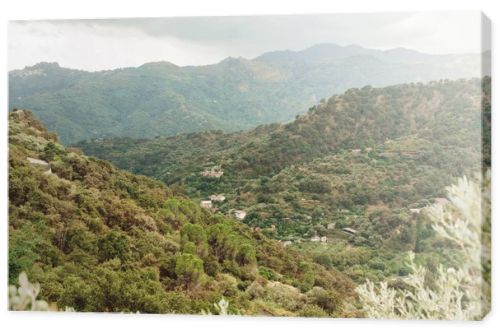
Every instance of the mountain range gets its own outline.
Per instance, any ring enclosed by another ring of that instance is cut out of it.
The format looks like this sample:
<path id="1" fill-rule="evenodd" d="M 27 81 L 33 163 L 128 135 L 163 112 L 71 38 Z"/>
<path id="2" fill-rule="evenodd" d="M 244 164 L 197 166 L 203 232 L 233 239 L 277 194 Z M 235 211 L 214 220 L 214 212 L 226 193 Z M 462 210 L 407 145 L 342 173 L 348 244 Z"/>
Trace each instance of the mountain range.
<path id="1" fill-rule="evenodd" d="M 58 133 L 62 142 L 67 144 L 86 139 L 116 137 L 148 138 L 209 130 L 221 130 L 228 132 L 250 129 L 262 124 L 291 122 L 297 115 L 307 112 L 308 108 L 323 99 L 352 87 L 383 86 L 409 82 L 424 82 L 445 78 L 480 77 L 481 58 L 477 55 L 431 55 L 401 48 L 382 51 L 352 45 L 343 47 L 333 44 L 320 44 L 301 51 L 278 51 L 266 53 L 254 59 L 228 58 L 214 65 L 180 67 L 168 62 L 148 63 L 138 67 L 92 72 L 64 68 L 55 63 L 42 63 L 9 72 L 9 108 L 29 108 L 52 131 Z"/>
<path id="2" fill-rule="evenodd" d="M 491 167 L 491 77 L 479 78 L 481 61 L 477 55 L 428 55 L 405 49 L 372 50 L 353 45 L 343 47 L 326 43 L 301 51 L 274 51 L 253 59 L 229 58 L 215 65 L 179 67 L 167 62 L 151 63 L 135 68 L 90 72 L 62 68 L 57 63 L 44 63 L 10 72 L 9 155 L 9 284 L 13 284 L 22 272 L 41 285 L 40 296 L 54 309 L 72 308 L 80 311 L 164 313 L 225 313 L 253 315 L 359 317 L 365 315 L 355 285 L 385 281 L 393 291 L 405 291 L 409 270 L 406 253 L 412 251 L 417 262 L 428 269 L 425 279 L 431 287 L 439 282 L 439 266 L 461 268 L 457 248 L 435 233 L 429 207 L 435 203 L 451 208 L 445 189 L 459 177 L 472 181 Z M 486 221 L 481 231 L 487 246 L 491 227 Z M 490 263 L 485 255 L 483 264 L 487 291 Z"/>

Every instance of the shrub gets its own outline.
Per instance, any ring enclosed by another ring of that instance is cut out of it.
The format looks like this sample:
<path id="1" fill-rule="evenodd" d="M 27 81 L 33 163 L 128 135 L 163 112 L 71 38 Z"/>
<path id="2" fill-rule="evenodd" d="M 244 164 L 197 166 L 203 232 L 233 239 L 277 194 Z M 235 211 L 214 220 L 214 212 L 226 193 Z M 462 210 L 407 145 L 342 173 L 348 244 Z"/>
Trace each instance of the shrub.
<path id="1" fill-rule="evenodd" d="M 9 310 L 22 311 L 28 310 L 35 311 L 48 311 L 48 305 L 46 301 L 42 300 L 37 300 L 37 297 L 40 291 L 40 285 L 30 283 L 26 274 L 27 273 L 22 272 L 19 276 L 19 288 L 13 285 L 9 285 Z"/>
<path id="2" fill-rule="evenodd" d="M 328 291 L 320 287 L 314 287 L 306 294 L 308 303 L 317 305 L 330 314 L 337 312 L 341 309 L 342 303 L 341 299 L 332 291 Z"/>
<path id="3" fill-rule="evenodd" d="M 323 309 L 316 305 L 307 304 L 300 310 L 299 315 L 301 317 L 327 317 L 328 315 Z"/>
<path id="4" fill-rule="evenodd" d="M 180 254 L 176 260 L 175 273 L 179 282 L 187 287 L 192 287 L 197 285 L 200 281 L 204 273 L 203 268 L 203 261 L 195 255 L 191 254 Z"/>
<path id="5" fill-rule="evenodd" d="M 128 257 L 129 249 L 129 242 L 127 236 L 122 232 L 118 230 L 112 230 L 103 237 L 98 242 L 99 253 L 101 261 L 106 261 L 114 258 L 118 258 L 123 261 Z"/>
<path id="6" fill-rule="evenodd" d="M 291 311 L 295 311 L 299 309 L 303 306 L 304 302 L 304 297 L 297 288 L 278 282 L 269 282 L 266 287 L 266 291 L 267 291 L 265 299 L 276 303 L 280 305 L 286 309 Z"/>
<path id="7" fill-rule="evenodd" d="M 488 197 L 482 204 L 482 194 L 480 185 L 470 181 L 464 176 L 457 184 L 447 188 L 451 204 L 445 206 L 437 204 L 427 209 L 429 217 L 434 223 L 433 227 L 438 236 L 455 244 L 460 255 L 461 261 L 459 268 L 449 268 L 439 265 L 436 278 L 432 285 L 427 284 L 426 279 L 427 269 L 414 263 L 414 254 L 410 252 L 407 265 L 410 273 L 403 280 L 410 288 L 397 290 L 388 286 L 388 282 L 383 282 L 376 286 L 373 282 L 368 281 L 356 289 L 363 304 L 363 309 L 368 317 L 373 318 L 432 319 L 478 320 L 486 314 L 489 304 L 488 296 L 483 295 L 483 285 L 487 285 L 484 281 L 481 265 L 482 261 L 482 250 L 481 233 L 483 225 L 483 215 L 489 211 Z"/>

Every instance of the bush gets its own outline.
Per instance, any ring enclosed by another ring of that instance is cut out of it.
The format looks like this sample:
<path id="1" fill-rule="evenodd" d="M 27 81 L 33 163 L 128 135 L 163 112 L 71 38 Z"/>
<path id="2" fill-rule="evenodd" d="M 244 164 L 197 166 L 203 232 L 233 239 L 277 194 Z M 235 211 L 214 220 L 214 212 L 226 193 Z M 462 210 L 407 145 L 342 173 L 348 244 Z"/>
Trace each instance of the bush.
<path id="1" fill-rule="evenodd" d="M 307 304 L 300 310 L 299 315 L 301 317 L 327 317 L 328 315 L 323 309 L 316 305 Z"/>
<path id="2" fill-rule="evenodd" d="M 175 273 L 179 282 L 187 287 L 193 287 L 197 285 L 201 280 L 203 276 L 204 272 L 203 267 L 203 261 L 195 255 L 191 254 L 180 254 L 176 260 Z"/>
<path id="3" fill-rule="evenodd" d="M 118 230 L 113 230 L 108 232 L 105 236 L 98 241 L 98 245 L 100 258 L 101 261 L 106 261 L 114 258 L 118 258 L 123 261 L 127 259 L 130 251 L 129 246 L 129 242 L 126 234 Z"/>
<path id="4" fill-rule="evenodd" d="M 273 302 L 277 303 L 286 309 L 291 311 L 295 311 L 299 309 L 303 306 L 305 299 L 298 289 L 289 285 L 284 284 L 279 282 L 269 282 L 266 287 L 266 295 L 265 299 Z"/>
<path id="5" fill-rule="evenodd" d="M 427 269 L 415 263 L 413 253 L 409 252 L 409 260 L 406 268 L 410 275 L 402 280 L 409 287 L 397 290 L 389 286 L 388 282 L 383 282 L 376 286 L 372 281 L 368 281 L 356 289 L 362 302 L 363 309 L 370 318 L 434 319 L 463 320 L 476 320 L 485 315 L 489 308 L 489 300 L 488 295 L 484 295 L 484 277 L 481 265 L 483 250 L 481 239 L 481 233 L 483 226 L 483 211 L 489 212 L 489 204 L 487 196 L 483 204 L 481 186 L 463 177 L 457 184 L 448 188 L 448 194 L 451 204 L 445 206 L 437 204 L 429 208 L 427 212 L 434 223 L 433 227 L 438 236 L 457 245 L 456 251 L 460 254 L 460 268 L 449 268 L 439 265 L 436 278 L 432 284 L 427 284 Z M 489 224 L 489 220 L 484 223 Z"/>
<path id="6" fill-rule="evenodd" d="M 308 303 L 317 305 L 327 312 L 327 313 L 332 314 L 340 311 L 342 306 L 342 302 L 338 295 L 332 291 L 328 291 L 320 287 L 315 287 L 306 294 Z"/>

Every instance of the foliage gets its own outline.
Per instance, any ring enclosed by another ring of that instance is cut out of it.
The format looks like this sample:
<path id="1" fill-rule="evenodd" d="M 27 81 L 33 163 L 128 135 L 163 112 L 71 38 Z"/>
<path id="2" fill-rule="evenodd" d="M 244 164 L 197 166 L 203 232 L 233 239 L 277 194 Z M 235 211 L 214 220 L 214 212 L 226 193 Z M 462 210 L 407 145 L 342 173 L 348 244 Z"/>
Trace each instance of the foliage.
<path id="1" fill-rule="evenodd" d="M 213 305 L 216 310 L 216 314 L 225 316 L 230 314 L 228 310 L 229 308 L 229 302 L 223 298 L 218 302 L 213 304 Z M 213 313 L 209 310 L 203 310 L 202 313 L 204 315 L 212 315 Z"/>
<path id="2" fill-rule="evenodd" d="M 298 286 L 303 276 L 293 264 L 297 261 L 309 264 L 310 283 L 316 281 L 329 290 L 336 290 L 345 300 L 354 298 L 353 285 L 341 274 L 313 264 L 307 255 L 286 251 L 284 247 L 228 216 L 205 210 L 178 190 L 168 188 L 160 182 L 119 170 L 107 162 L 88 157 L 77 151 L 64 148 L 28 111 L 18 110 L 9 114 L 9 282 L 14 285 L 20 273 L 26 272 L 32 280 L 39 282 L 38 296 L 56 309 L 72 308 L 78 311 L 103 312 L 180 313 L 199 314 L 203 309 L 218 313 L 224 310 L 213 308 L 213 303 L 222 299 L 230 302 L 229 313 L 260 314 L 267 305 L 278 303 L 271 296 L 264 301 L 251 299 L 245 289 L 256 281 L 265 284 L 270 278 Z M 29 162 L 28 158 L 50 159 L 51 174 Z M 260 274 L 265 268 L 276 274 L 267 278 Z M 327 282 L 339 281 L 343 283 L 326 287 Z M 296 309 L 288 315 L 298 315 L 300 310 Z"/>
<path id="3" fill-rule="evenodd" d="M 477 216 L 478 206 L 467 199 L 490 198 L 466 181 L 478 172 L 487 175 L 490 148 L 484 146 L 490 131 L 490 78 L 399 85 L 390 87 L 351 89 L 318 104 L 292 122 L 228 134 L 216 130 L 150 139 L 95 139 L 78 144 L 86 151 L 136 173 L 152 176 L 158 180 L 121 171 L 108 162 L 86 156 L 75 148 L 65 149 L 29 111 L 18 110 L 9 114 L 9 281 L 12 285 L 22 271 L 41 284 L 40 297 L 59 307 L 72 307 L 79 311 L 167 313 L 221 312 L 286 316 L 356 316 L 458 318 L 479 318 L 490 305 L 489 223 L 473 227 L 470 223 Z M 423 208 L 443 200 L 445 186 L 462 174 L 468 178 L 448 190 L 452 206 Z M 219 193 L 226 198 L 209 209 L 201 209 L 199 202 Z M 163 69 L 170 75 L 180 69 L 158 64 L 140 68 L 150 74 Z M 50 162 L 51 174 L 28 162 L 28 156 Z M 242 222 L 234 220 L 235 209 L 247 212 Z M 218 169 L 224 174 L 212 178 L 202 172 Z M 122 70 L 124 83 L 136 69 Z M 406 251 L 416 252 L 409 264 L 405 261 Z M 357 290 L 363 304 L 357 300 L 354 283 L 363 284 Z M 489 221 L 489 208 L 483 207 L 484 221 Z M 238 68 L 240 61 L 231 61 L 223 65 Z M 161 117 L 147 117 L 162 125 Z M 387 308 L 376 308 L 382 298 Z M 484 244 L 482 252 L 471 245 Z M 472 259 L 464 262 L 463 252 Z M 484 309 L 477 313 L 479 301 Z M 479 284 L 481 273 L 486 283 Z M 223 300 L 225 310 L 216 302 Z"/>
<path id="4" fill-rule="evenodd" d="M 350 89 L 343 94 L 333 96 L 310 109 L 308 113 L 286 124 L 265 126 L 237 133 L 207 132 L 146 140 L 116 139 L 83 142 L 79 144 L 89 154 L 108 159 L 126 169 L 154 177 L 168 184 L 181 187 L 190 197 L 202 200 L 213 194 L 223 193 L 227 199 L 222 203 L 214 203 L 215 210 L 229 215 L 233 209 L 243 209 L 247 214 L 243 222 L 266 236 L 292 244 L 288 247 L 310 254 L 318 264 L 343 272 L 357 283 L 363 283 L 368 278 L 377 282 L 394 275 L 403 276 L 409 274 L 403 253 L 414 250 L 419 262 L 433 266 L 439 262 L 456 265 L 456 257 L 446 244 L 436 239 L 431 220 L 419 211 L 445 195 L 444 188 L 460 175 L 471 177 L 488 166 L 491 107 L 491 79 L 486 77 L 481 80 L 477 79 L 410 84 L 379 88 Z M 220 165 L 225 175 L 216 179 L 204 177 L 200 172 Z M 299 285 L 304 290 L 311 289 L 312 279 L 306 275 Z M 276 277 L 275 272 L 259 268 L 260 274 L 268 278 Z M 316 236 L 329 238 L 327 242 L 315 244 L 309 241 Z M 355 229 L 356 235 L 348 235 L 343 228 Z"/>
<path id="5" fill-rule="evenodd" d="M 88 72 L 62 68 L 56 63 L 42 63 L 9 73 L 9 108 L 30 108 L 53 131 L 57 132 L 65 144 L 73 143 L 83 139 L 112 137 L 152 138 L 158 135 L 170 135 L 216 129 L 230 131 L 235 131 L 273 122 L 287 122 L 320 99 L 353 87 L 368 85 L 382 86 L 418 80 L 428 81 L 444 77 L 455 78 L 476 76 L 478 56 L 444 56 L 447 66 L 442 66 L 443 56 L 422 55 L 416 52 L 410 52 L 419 59 L 417 63 L 407 61 L 408 54 L 399 55 L 396 50 L 391 57 L 385 52 L 360 48 L 342 47 L 335 45 L 318 45 L 297 53 L 293 58 L 267 54 L 252 60 L 241 58 L 228 58 L 215 65 L 180 67 L 167 62 L 148 63 L 135 68 L 123 68 L 110 71 Z"/>
<path id="6" fill-rule="evenodd" d="M 414 254 L 410 253 L 408 265 L 411 273 L 404 280 L 407 286 L 400 290 L 389 287 L 387 282 L 383 282 L 376 286 L 373 282 L 369 281 L 356 289 L 360 297 L 365 311 L 368 317 L 379 318 L 477 320 L 489 311 L 488 297 L 483 294 L 484 277 L 481 266 L 482 247 L 481 238 L 481 225 L 491 223 L 484 221 L 481 206 L 484 204 L 480 185 L 470 181 L 464 177 L 455 185 L 448 188 L 448 195 L 451 202 L 450 206 L 435 205 L 429 209 L 429 214 L 434 223 L 433 228 L 439 236 L 455 245 L 461 257 L 460 266 L 456 268 L 451 267 L 446 268 L 440 265 L 433 283 L 429 284 L 426 279 L 427 269 L 415 263 Z"/>
<path id="7" fill-rule="evenodd" d="M 22 272 L 19 276 L 19 287 L 12 285 L 9 286 L 9 310 L 22 311 L 28 310 L 35 311 L 47 311 L 49 307 L 46 301 L 37 299 L 40 291 L 40 285 L 30 283 L 27 277 L 26 273 Z"/>

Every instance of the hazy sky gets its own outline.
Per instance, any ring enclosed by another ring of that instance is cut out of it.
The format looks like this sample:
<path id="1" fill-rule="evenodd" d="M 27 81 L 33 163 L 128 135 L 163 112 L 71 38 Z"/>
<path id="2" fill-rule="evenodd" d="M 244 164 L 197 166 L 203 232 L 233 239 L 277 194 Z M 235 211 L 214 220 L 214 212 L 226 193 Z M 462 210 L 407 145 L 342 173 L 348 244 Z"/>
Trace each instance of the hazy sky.
<path id="1" fill-rule="evenodd" d="M 9 44 L 8 49 L 9 69 L 16 69 L 42 61 L 58 61 L 61 66 L 89 70 L 98 70 L 140 65 L 147 62 L 164 60 L 180 65 L 195 65 L 215 63 L 229 56 L 240 56 L 252 58 L 268 51 L 287 49 L 300 50 L 318 43 L 336 43 L 340 45 L 356 44 L 366 47 L 383 49 L 405 47 L 432 54 L 480 52 L 481 48 L 479 39 L 481 18 L 479 12 L 419 12 L 413 13 L 307 15 L 299 16 L 262 16 L 169 18 L 41 21 L 14 21 L 9 23 Z"/>

